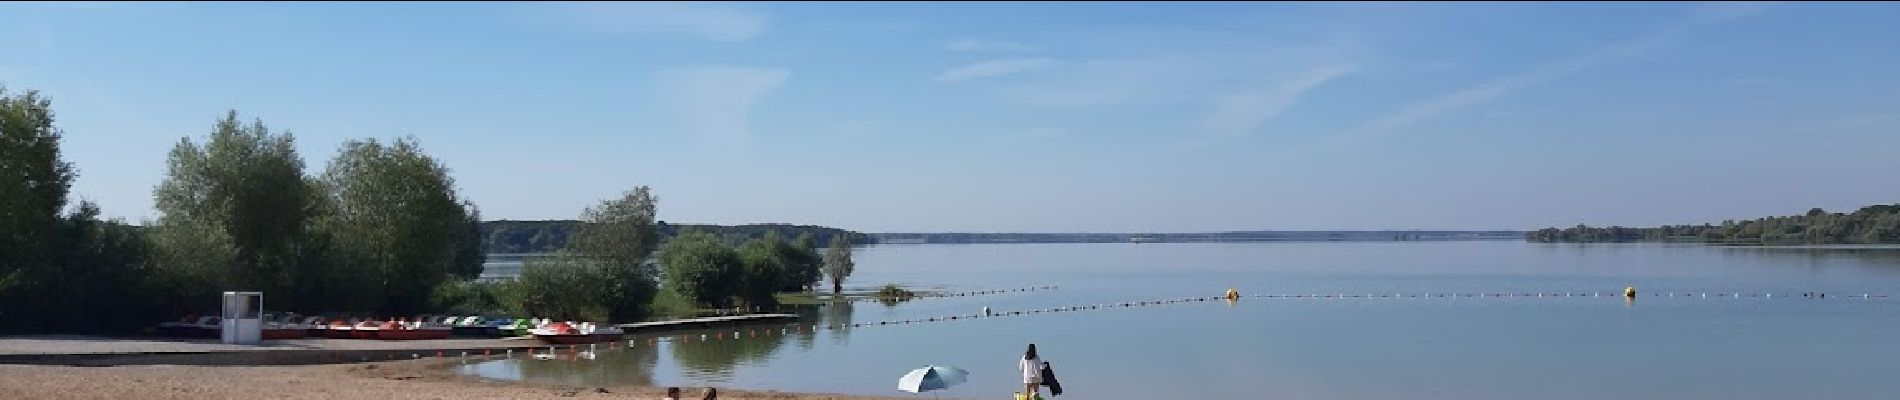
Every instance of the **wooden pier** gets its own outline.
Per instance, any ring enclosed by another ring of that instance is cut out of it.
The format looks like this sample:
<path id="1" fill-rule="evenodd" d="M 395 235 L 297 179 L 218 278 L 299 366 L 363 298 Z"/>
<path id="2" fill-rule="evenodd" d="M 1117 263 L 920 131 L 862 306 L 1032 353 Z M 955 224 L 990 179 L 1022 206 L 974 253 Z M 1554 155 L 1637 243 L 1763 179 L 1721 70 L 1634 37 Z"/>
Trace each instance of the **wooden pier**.
<path id="1" fill-rule="evenodd" d="M 700 328 L 725 325 L 729 326 L 749 323 L 772 322 L 781 322 L 797 320 L 800 316 L 793 314 L 748 314 L 740 315 L 683 319 L 623 324 L 614 325 L 630 334 L 643 330 L 687 329 L 692 328 Z"/>

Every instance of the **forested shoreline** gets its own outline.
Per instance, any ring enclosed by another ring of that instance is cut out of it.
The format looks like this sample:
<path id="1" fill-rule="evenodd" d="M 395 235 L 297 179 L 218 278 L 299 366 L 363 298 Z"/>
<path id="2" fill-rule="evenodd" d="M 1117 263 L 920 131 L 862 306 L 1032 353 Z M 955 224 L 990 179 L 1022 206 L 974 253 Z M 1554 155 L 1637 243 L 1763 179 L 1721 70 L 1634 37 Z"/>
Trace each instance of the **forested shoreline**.
<path id="1" fill-rule="evenodd" d="M 480 226 L 486 248 L 492 253 L 539 253 L 552 252 L 565 247 L 569 237 L 583 221 L 576 220 L 496 220 L 482 222 Z M 846 236 L 849 243 L 861 245 L 877 243 L 872 235 L 831 227 L 806 225 L 776 224 L 717 225 L 705 224 L 670 224 L 664 221 L 657 221 L 656 228 L 662 238 L 673 238 L 691 230 L 710 234 L 732 243 L 741 243 L 749 240 L 762 239 L 770 232 L 776 232 L 783 235 L 796 236 L 807 233 L 813 234 L 820 246 L 829 246 L 833 238 L 840 235 Z"/>
<path id="2" fill-rule="evenodd" d="M 1801 215 L 1768 217 L 1751 220 L 1728 220 L 1718 224 L 1686 225 L 1669 225 L 1650 228 L 1577 226 L 1568 228 L 1547 228 L 1526 233 L 1525 240 L 1533 242 L 1619 242 L 1664 241 L 1776 245 L 1807 244 L 1900 244 L 1900 204 L 1865 206 L 1851 213 L 1830 213 L 1816 207 Z"/>

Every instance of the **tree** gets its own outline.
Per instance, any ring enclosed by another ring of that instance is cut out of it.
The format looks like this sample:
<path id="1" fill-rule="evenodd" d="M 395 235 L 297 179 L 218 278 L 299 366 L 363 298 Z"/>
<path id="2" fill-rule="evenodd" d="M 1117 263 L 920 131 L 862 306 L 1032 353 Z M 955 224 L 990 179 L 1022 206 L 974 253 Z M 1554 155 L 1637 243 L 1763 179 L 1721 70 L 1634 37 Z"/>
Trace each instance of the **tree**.
<path id="1" fill-rule="evenodd" d="M 480 238 L 469 221 L 476 216 L 457 197 L 453 179 L 447 175 L 447 168 L 425 153 L 413 139 L 398 139 L 386 144 L 370 139 L 346 142 L 323 174 L 322 185 L 334 209 L 326 218 L 340 250 L 349 262 L 366 268 L 355 272 L 374 278 L 356 294 L 379 300 L 378 311 L 399 314 L 426 312 L 434 289 L 454 273 L 465 273 L 476 260 L 464 243 Z"/>
<path id="2" fill-rule="evenodd" d="M 783 244 L 776 235 L 769 235 L 764 239 L 753 239 L 737 249 L 745 268 L 736 294 L 748 307 L 759 308 L 774 307 L 778 304 L 774 295 L 791 280 L 791 272 L 776 248 Z"/>
<path id="3" fill-rule="evenodd" d="M 665 283 L 668 288 L 697 303 L 722 308 L 728 307 L 732 296 L 743 278 L 744 267 L 738 253 L 723 243 L 720 238 L 705 232 L 692 232 L 676 237 L 663 246 L 660 252 L 660 262 L 665 272 Z"/>
<path id="4" fill-rule="evenodd" d="M 61 160 L 59 145 L 62 133 L 53 126 L 54 118 L 49 100 L 40 97 L 37 91 L 30 90 L 18 95 L 9 95 L 4 87 L 0 87 L 0 293 L 15 293 L 7 287 L 25 283 L 35 271 L 46 269 L 51 260 L 47 257 L 49 242 L 60 222 L 60 212 L 64 208 L 68 191 L 75 177 L 71 164 Z"/>
<path id="5" fill-rule="evenodd" d="M 75 176 L 71 164 L 60 159 L 59 143 L 62 133 L 53 126 L 54 117 L 49 100 L 40 97 L 37 91 L 30 90 L 18 95 L 9 95 L 4 87 L 0 87 L 0 297 L 14 297 L 24 294 L 9 287 L 30 284 L 35 276 L 50 268 L 49 243 L 60 223 L 60 212 L 64 208 L 68 191 Z M 0 302 L 0 319 L 9 319 L 7 310 L 22 310 Z"/>
<path id="6" fill-rule="evenodd" d="M 824 256 L 824 263 L 825 273 L 832 280 L 834 294 L 841 293 L 843 281 L 853 273 L 854 263 L 852 259 L 852 251 L 850 242 L 847 237 L 833 237 L 830 246 Z"/>
<path id="7" fill-rule="evenodd" d="M 560 254 L 554 257 L 529 260 L 524 266 L 519 282 L 521 310 L 530 315 L 569 320 L 605 320 L 610 311 L 601 297 L 607 283 L 602 280 L 597 264 L 589 262 L 586 258 L 570 254 Z"/>
<path id="8" fill-rule="evenodd" d="M 793 285 L 787 289 L 803 291 L 809 291 L 824 280 L 823 265 L 823 260 L 817 249 L 817 239 L 809 230 L 800 233 L 795 243 L 788 246 L 780 246 L 779 250 L 786 261 L 787 267 L 792 273 L 792 278 L 788 284 Z"/>
<path id="9" fill-rule="evenodd" d="M 297 274 L 301 239 L 313 214 L 308 185 L 290 133 L 274 134 L 260 121 L 242 124 L 233 110 L 217 122 L 201 147 L 185 137 L 171 150 L 166 176 L 154 193 L 159 216 L 155 231 L 160 237 L 154 243 L 160 247 L 160 267 L 182 291 L 174 294 L 189 299 L 184 305 L 193 308 L 213 306 L 218 290 L 257 290 L 282 293 L 295 284 L 292 280 Z"/>
<path id="10" fill-rule="evenodd" d="M 11 96 L 0 86 L 0 332 L 124 332 L 150 323 L 157 308 L 146 290 L 150 268 L 148 243 L 139 228 L 116 221 L 100 221 L 100 208 L 89 202 L 79 202 L 68 214 L 60 215 L 68 201 L 69 187 L 77 176 L 71 164 L 62 160 L 59 145 L 63 133 L 55 127 L 51 103 L 33 91 Z"/>
<path id="11" fill-rule="evenodd" d="M 455 258 L 451 265 L 451 274 L 454 278 L 468 280 L 477 278 L 483 270 L 488 250 L 486 246 L 486 239 L 481 230 L 481 215 L 479 209 L 471 202 L 463 201 L 462 206 L 466 213 L 462 224 L 458 228 L 458 235 L 456 239 L 456 251 Z"/>
<path id="12" fill-rule="evenodd" d="M 659 234 L 655 226 L 657 211 L 657 199 L 646 186 L 638 186 L 617 199 L 607 200 L 582 212 L 582 224 L 568 241 L 570 250 L 595 264 L 600 279 L 605 283 L 601 297 L 605 302 L 609 317 L 614 320 L 633 321 L 645 318 L 649 314 L 650 306 L 658 289 L 654 271 L 647 266 L 647 260 L 658 244 Z"/>

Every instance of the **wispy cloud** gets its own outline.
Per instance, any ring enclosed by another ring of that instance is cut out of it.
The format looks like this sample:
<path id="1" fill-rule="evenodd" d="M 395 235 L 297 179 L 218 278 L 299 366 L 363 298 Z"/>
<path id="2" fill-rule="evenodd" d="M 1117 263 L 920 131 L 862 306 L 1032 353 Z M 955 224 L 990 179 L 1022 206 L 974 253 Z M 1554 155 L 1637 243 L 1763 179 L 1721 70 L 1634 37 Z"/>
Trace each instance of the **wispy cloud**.
<path id="1" fill-rule="evenodd" d="M 805 29 L 828 32 L 882 33 L 890 33 L 911 31 L 918 27 L 914 24 L 902 22 L 864 23 L 857 21 L 815 21 L 801 25 Z"/>
<path id="2" fill-rule="evenodd" d="M 1099 59 L 1060 63 L 1051 73 L 1041 74 L 1045 78 L 1006 88 L 1005 95 L 1027 105 L 1062 108 L 1102 106 L 1124 103 L 1136 99 L 1165 100 L 1178 100 L 1185 94 L 1193 91 L 1204 78 L 1203 62 L 1184 58 L 1162 57 L 1129 59 Z"/>
<path id="3" fill-rule="evenodd" d="M 638 2 L 634 3 L 569 3 L 570 13 L 589 28 L 614 33 L 671 34 L 701 37 L 715 41 L 738 42 L 754 39 L 766 30 L 768 21 L 764 15 L 726 4 L 712 3 L 683 3 Z"/>
<path id="4" fill-rule="evenodd" d="M 1019 58 L 988 61 L 965 65 L 944 72 L 933 79 L 938 82 L 955 82 L 998 77 L 1050 68 L 1056 64 L 1055 60 L 1044 58 Z"/>
<path id="5" fill-rule="evenodd" d="M 1017 42 L 1003 41 L 988 41 L 969 38 L 959 38 L 944 44 L 944 51 L 961 52 L 1010 52 L 1031 51 L 1037 49 L 1033 46 Z"/>
<path id="6" fill-rule="evenodd" d="M 683 128 L 703 137 L 721 140 L 737 140 L 750 136 L 748 121 L 752 111 L 761 100 L 785 84 L 791 75 L 789 70 L 778 68 L 712 66 L 706 67 L 667 70 L 658 73 L 656 86 L 660 102 L 670 108 L 670 113 Z"/>
<path id="7" fill-rule="evenodd" d="M 1294 104 L 1309 91 L 1329 81 L 1356 71 L 1358 67 L 1351 65 L 1335 65 L 1313 68 L 1302 75 L 1274 86 L 1249 89 L 1229 94 L 1220 100 L 1213 113 L 1204 120 L 1202 126 L 1204 130 L 1220 135 L 1233 136 L 1252 132 L 1282 113 Z"/>
<path id="8" fill-rule="evenodd" d="M 1684 22 L 1671 25 L 1643 37 L 1605 47 L 1572 57 L 1549 62 L 1516 74 L 1502 77 L 1407 106 L 1395 112 L 1373 119 L 1348 136 L 1360 136 L 1376 134 L 1404 128 L 1444 114 L 1491 101 L 1519 90 L 1571 75 L 1603 63 L 1640 55 L 1671 40 L 1689 29 L 1744 17 L 1764 11 L 1766 5 L 1755 3 L 1712 3 L 1696 9 Z"/>

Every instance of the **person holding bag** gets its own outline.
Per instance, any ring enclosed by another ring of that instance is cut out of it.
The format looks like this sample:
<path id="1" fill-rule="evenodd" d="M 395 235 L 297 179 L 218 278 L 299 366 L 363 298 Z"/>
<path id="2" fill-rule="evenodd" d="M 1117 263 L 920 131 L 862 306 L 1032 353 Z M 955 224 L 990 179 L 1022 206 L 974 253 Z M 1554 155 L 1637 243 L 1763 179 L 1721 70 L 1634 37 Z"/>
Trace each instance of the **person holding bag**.
<path id="1" fill-rule="evenodd" d="M 1040 387 L 1043 381 L 1043 373 L 1045 366 L 1037 354 L 1036 347 L 1033 343 L 1028 345 L 1026 352 L 1019 362 L 1019 368 L 1022 374 L 1025 390 L 1021 394 L 1022 398 L 1034 400 L 1040 398 Z"/>

